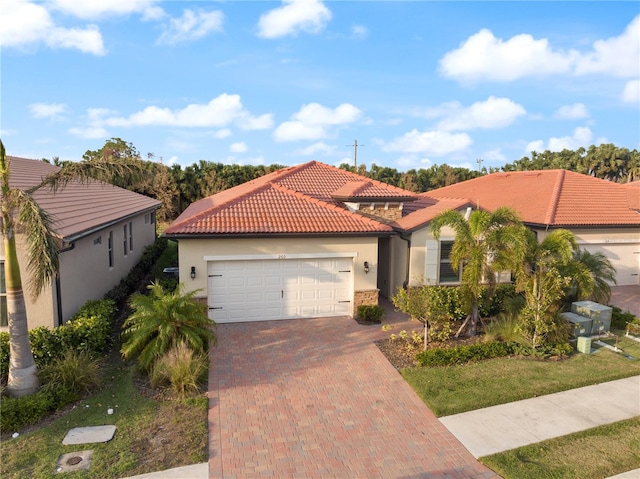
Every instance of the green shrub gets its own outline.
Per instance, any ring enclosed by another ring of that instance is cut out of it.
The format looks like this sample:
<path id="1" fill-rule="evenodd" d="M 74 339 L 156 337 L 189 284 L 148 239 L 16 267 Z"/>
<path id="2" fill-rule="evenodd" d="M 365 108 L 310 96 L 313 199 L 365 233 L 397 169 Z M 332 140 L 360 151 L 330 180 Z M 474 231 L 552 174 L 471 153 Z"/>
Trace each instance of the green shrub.
<path id="1" fill-rule="evenodd" d="M 515 349 L 513 344 L 500 342 L 494 342 L 480 343 L 449 348 L 439 348 L 422 351 L 416 355 L 416 360 L 419 366 L 444 366 L 458 364 L 464 364 L 493 358 L 507 356 L 513 354 Z"/>
<path id="2" fill-rule="evenodd" d="M 91 392 L 99 387 L 101 383 L 100 364 L 99 360 L 93 359 L 87 351 L 81 351 L 67 350 L 64 355 L 40 370 L 39 375 L 45 391 L 55 390 L 59 388 L 63 388 L 73 394 L 78 395 Z"/>
<path id="3" fill-rule="evenodd" d="M 206 378 L 206 374 L 208 370 L 208 359 L 206 354 L 202 353 L 195 353 L 185 342 L 181 342 L 160 357 L 153 366 L 150 373 L 150 381 L 153 387 L 164 386 L 169 386 L 171 391 L 177 396 L 181 398 L 194 394 L 200 391 L 200 386 Z"/>
<path id="4" fill-rule="evenodd" d="M 621 330 L 626 330 L 628 324 L 632 322 L 637 319 L 634 314 L 628 311 L 624 312 L 619 308 L 613 305 L 612 310 L 611 328 Z"/>
<path id="5" fill-rule="evenodd" d="M 625 329 L 626 333 L 631 335 L 638 336 L 640 335 L 640 319 L 638 318 L 634 318 L 634 319 L 628 322 Z"/>
<path id="6" fill-rule="evenodd" d="M 16 398 L 2 397 L 2 413 L 0 416 L 0 431 L 2 434 L 14 432 L 27 425 L 35 423 L 57 409 L 69 404 L 78 399 L 78 395 L 70 392 L 62 386 L 52 387 L 47 390 L 42 389 L 32 395 Z"/>
<path id="7" fill-rule="evenodd" d="M 360 305 L 357 309 L 357 316 L 364 321 L 375 323 L 381 323 L 382 320 L 385 314 L 385 309 L 377 305 Z"/>

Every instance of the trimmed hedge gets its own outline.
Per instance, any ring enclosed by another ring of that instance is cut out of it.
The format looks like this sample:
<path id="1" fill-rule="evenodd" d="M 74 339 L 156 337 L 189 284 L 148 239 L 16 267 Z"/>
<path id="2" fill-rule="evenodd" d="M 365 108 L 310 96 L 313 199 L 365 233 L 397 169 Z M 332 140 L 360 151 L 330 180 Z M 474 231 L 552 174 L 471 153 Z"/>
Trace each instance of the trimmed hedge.
<path id="1" fill-rule="evenodd" d="M 56 387 L 45 390 L 40 390 L 32 395 L 18 398 L 2 397 L 2 414 L 0 417 L 0 431 L 3 433 L 15 432 L 24 426 L 35 423 L 50 413 L 58 409 L 79 399 L 78 395 L 70 392 L 63 387 Z"/>
<path id="2" fill-rule="evenodd" d="M 39 369 L 62 357 L 67 350 L 72 350 L 77 352 L 84 351 L 95 357 L 103 353 L 108 347 L 116 310 L 114 302 L 110 300 L 94 300 L 87 303 L 64 325 L 51 329 L 44 327 L 35 328 L 29 331 L 31 348 L 37 368 Z M 10 348 L 9 344 L 10 338 L 8 332 L 2 332 L 0 336 L 0 373 L 5 383 L 8 375 Z"/>
<path id="3" fill-rule="evenodd" d="M 423 367 L 428 366 L 443 366 L 459 364 L 464 364 L 499 357 L 509 356 L 515 353 L 517 345 L 513 343 L 495 342 L 487 342 L 442 349 L 443 348 L 432 349 L 420 352 L 416 356 L 416 360 L 419 366 Z"/>
<path id="4" fill-rule="evenodd" d="M 385 309 L 377 305 L 360 305 L 357 309 L 357 316 L 364 321 L 375 323 L 381 323 L 382 320 L 385 314 Z"/>

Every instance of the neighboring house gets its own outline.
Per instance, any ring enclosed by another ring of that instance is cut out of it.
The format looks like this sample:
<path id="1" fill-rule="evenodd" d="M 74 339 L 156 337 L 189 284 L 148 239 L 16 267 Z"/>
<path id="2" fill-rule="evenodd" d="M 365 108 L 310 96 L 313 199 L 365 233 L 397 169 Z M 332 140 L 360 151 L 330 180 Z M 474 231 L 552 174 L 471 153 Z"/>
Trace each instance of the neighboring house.
<path id="1" fill-rule="evenodd" d="M 179 276 L 188 291 L 199 290 L 197 297 L 208 303 L 210 318 L 220 322 L 231 322 L 345 315 L 354 315 L 361 304 L 378 304 L 379 296 L 390 297 L 401 287 L 411 284 L 459 284 L 460 274 L 451 267 L 449 253 L 455 236 L 452 230 L 444 227 L 439 242 L 430 234 L 429 223 L 439 212 L 450 209 L 466 213 L 476 206 L 490 210 L 505 204 L 520 210 L 526 223 L 542 235 L 550 228 L 564 226 L 565 218 L 575 221 L 585 215 L 593 218 L 584 231 L 573 228 L 583 246 L 595 247 L 595 243 L 607 239 L 618 246 L 611 261 L 624 272 L 635 268 L 637 283 L 638 255 L 628 256 L 639 247 L 640 215 L 628 209 L 626 192 L 631 190 L 615 184 L 567 172 L 514 173 L 490 175 L 419 195 L 324 164 L 313 161 L 275 172 L 193 203 L 164 231 L 165 236 L 179 241 Z M 475 187 L 488 181 L 487 192 L 501 197 L 494 202 L 484 201 Z M 524 177 L 524 184 L 518 187 L 505 179 Z M 555 218 L 553 222 L 539 221 L 530 212 L 544 219 L 550 215 Z M 598 190 L 590 197 L 589 187 Z M 586 209 L 584 203 L 594 204 Z"/>
<path id="2" fill-rule="evenodd" d="M 539 241 L 543 239 L 551 229 L 565 228 L 573 232 L 581 248 L 591 252 L 602 252 L 617 270 L 617 285 L 638 285 L 640 269 L 640 182 L 620 184 L 564 170 L 532 171 L 495 173 L 428 192 L 429 197 L 440 200 L 445 198 L 463 196 L 471 201 L 474 206 L 492 211 L 501 206 L 510 206 L 519 212 L 524 223 L 536 232 Z"/>
<path id="3" fill-rule="evenodd" d="M 100 299 L 122 279 L 139 260 L 145 248 L 156 240 L 155 211 L 161 205 L 157 200 L 117 187 L 93 181 L 86 184 L 73 181 L 54 193 L 48 188 L 39 189 L 34 195 L 35 200 L 54 220 L 54 230 L 61 243 L 59 274 L 34 302 L 28 290 L 27 261 L 25 240 L 28 232 L 16 232 L 18 256 L 26 302 L 28 320 L 30 329 L 40 326 L 54 327 L 64 323 L 88 300 Z M 59 168 L 46 162 L 21 158 L 10 157 L 10 185 L 25 190 L 40 183 L 41 179 Z M 4 266 L 0 280 L 0 330 L 6 330 L 7 321 L 4 279 Z M 3 266 L 4 254 L 4 250 L 0 254 L 0 266 Z"/>

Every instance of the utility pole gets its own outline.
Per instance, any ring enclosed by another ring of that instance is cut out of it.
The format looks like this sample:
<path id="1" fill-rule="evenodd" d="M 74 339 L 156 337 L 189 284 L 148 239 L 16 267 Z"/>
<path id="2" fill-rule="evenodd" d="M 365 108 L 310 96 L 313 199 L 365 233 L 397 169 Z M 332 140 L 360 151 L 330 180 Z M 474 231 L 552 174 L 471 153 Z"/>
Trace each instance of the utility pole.
<path id="1" fill-rule="evenodd" d="M 357 150 L 358 146 L 366 146 L 364 145 L 358 145 L 357 140 L 358 139 L 354 139 L 354 144 L 352 145 L 345 145 L 348 146 L 353 146 L 354 148 L 354 168 L 357 169 Z"/>
<path id="2" fill-rule="evenodd" d="M 483 161 L 483 160 L 479 158 L 475 161 L 478 163 L 478 171 L 480 174 L 481 168 L 481 164 Z"/>

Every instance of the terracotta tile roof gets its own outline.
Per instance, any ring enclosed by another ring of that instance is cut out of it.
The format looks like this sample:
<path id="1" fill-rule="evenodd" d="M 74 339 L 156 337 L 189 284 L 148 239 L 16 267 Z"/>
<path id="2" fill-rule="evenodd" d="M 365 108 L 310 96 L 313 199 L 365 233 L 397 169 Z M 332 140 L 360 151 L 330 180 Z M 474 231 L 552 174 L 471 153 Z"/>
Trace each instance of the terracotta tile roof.
<path id="1" fill-rule="evenodd" d="M 519 212 L 525 223 L 558 227 L 567 226 L 623 226 L 640 225 L 640 214 L 633 209 L 632 192 L 635 188 L 628 188 L 619 184 L 564 170 L 543 170 L 537 171 L 495 173 L 427 192 L 422 195 L 438 199 L 466 197 L 475 206 L 489 210 L 494 210 L 500 206 L 510 206 Z"/>
<path id="2" fill-rule="evenodd" d="M 393 226 L 405 231 L 410 232 L 426 224 L 443 211 L 451 209 L 455 210 L 472 205 L 468 198 L 442 198 L 438 199 L 425 195 L 421 195 L 420 199 L 414 202 L 404 205 L 403 212 L 404 216 L 393 224 Z"/>
<path id="3" fill-rule="evenodd" d="M 627 191 L 627 197 L 629 204 L 630 208 L 640 212 L 640 181 L 634 181 L 636 182 L 627 183 L 623 184 Z"/>
<path id="4" fill-rule="evenodd" d="M 68 241 L 74 240 L 95 229 L 145 211 L 151 211 L 161 206 L 159 201 L 125 189 L 93 181 L 83 185 L 79 182 L 71 182 L 64 188 L 59 190 L 54 194 L 50 189 L 41 189 L 34 194 L 34 198 L 43 209 L 55 219 L 54 229 L 56 234 Z M 60 169 L 42 161 L 14 157 L 10 157 L 10 186 L 25 189 L 37 185 L 43 177 Z"/>
<path id="5" fill-rule="evenodd" d="M 225 234 L 232 235 L 255 234 L 324 234 L 393 233 L 393 228 L 377 220 L 350 211 L 341 203 L 332 198 L 332 194 L 337 191 L 347 192 L 354 197 L 371 198 L 386 198 L 390 201 L 399 201 L 405 198 L 417 198 L 413 194 L 404 190 L 317 162 L 311 162 L 276 171 L 259 178 L 193 203 L 165 230 L 165 235 L 210 235 Z"/>

